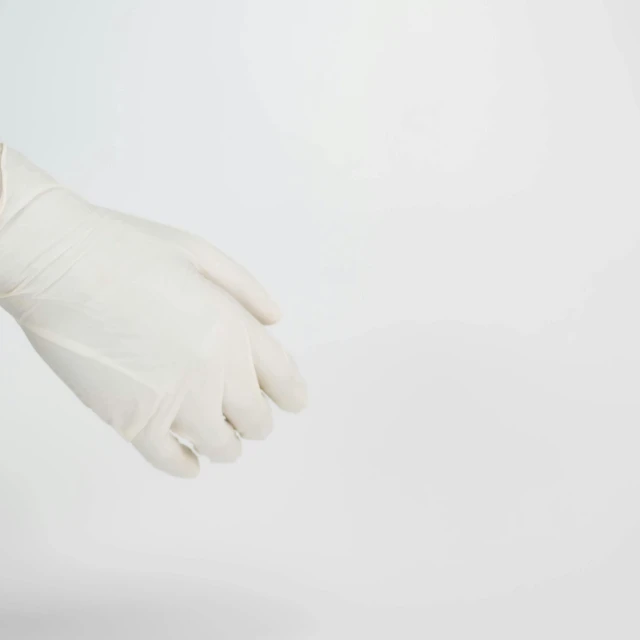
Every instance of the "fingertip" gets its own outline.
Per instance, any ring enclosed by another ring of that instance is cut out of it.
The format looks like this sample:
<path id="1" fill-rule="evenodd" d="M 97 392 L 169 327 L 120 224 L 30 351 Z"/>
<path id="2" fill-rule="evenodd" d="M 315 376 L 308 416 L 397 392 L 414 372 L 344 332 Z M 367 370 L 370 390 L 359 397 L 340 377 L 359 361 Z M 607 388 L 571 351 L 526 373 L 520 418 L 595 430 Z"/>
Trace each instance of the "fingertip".
<path id="1" fill-rule="evenodd" d="M 146 438 L 144 433 L 139 435 L 131 442 L 134 446 L 153 467 L 169 475 L 179 478 L 190 479 L 195 478 L 199 475 L 200 467 L 197 455 L 188 447 L 182 444 L 171 434 L 166 434 L 165 438 L 157 439 Z"/>
<path id="2" fill-rule="evenodd" d="M 281 408 L 286 411 L 297 414 L 307 408 L 309 403 L 308 388 L 306 382 L 301 377 L 297 377 L 288 384 L 286 395 L 282 397 L 280 404 Z"/>
<path id="3" fill-rule="evenodd" d="M 282 319 L 282 312 L 278 304 L 270 298 L 266 297 L 258 311 L 262 324 L 267 325 L 274 325 Z"/>
<path id="4" fill-rule="evenodd" d="M 193 452 L 189 451 L 189 461 L 182 463 L 177 471 L 176 476 L 185 479 L 194 479 L 199 476 L 200 470 L 200 466 L 199 461 L 197 457 Z"/>
<path id="5" fill-rule="evenodd" d="M 200 474 L 200 464 L 197 455 L 188 447 L 177 442 L 176 443 L 180 449 L 175 448 L 171 456 L 160 458 L 150 462 L 162 471 L 177 478 L 188 479 L 194 479 Z"/>

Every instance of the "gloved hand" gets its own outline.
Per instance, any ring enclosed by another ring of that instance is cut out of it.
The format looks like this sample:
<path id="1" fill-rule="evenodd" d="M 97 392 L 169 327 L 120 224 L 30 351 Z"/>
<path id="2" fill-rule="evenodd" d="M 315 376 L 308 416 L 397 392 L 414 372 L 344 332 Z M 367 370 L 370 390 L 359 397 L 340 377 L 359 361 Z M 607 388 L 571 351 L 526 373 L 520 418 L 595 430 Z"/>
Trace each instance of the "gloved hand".
<path id="1" fill-rule="evenodd" d="M 306 386 L 291 358 L 262 325 L 277 321 L 280 312 L 262 288 L 248 273 L 202 239 L 173 228 L 94 206 L 64 187 L 16 151 L 3 146 L 0 155 L 0 304 L 18 321 L 34 348 L 82 402 L 132 444 L 156 467 L 175 476 L 194 477 L 199 471 L 198 456 L 174 436 L 187 441 L 196 452 L 214 461 L 233 461 L 241 451 L 240 437 L 262 439 L 273 429 L 267 395 L 284 410 L 299 411 L 306 403 Z"/>

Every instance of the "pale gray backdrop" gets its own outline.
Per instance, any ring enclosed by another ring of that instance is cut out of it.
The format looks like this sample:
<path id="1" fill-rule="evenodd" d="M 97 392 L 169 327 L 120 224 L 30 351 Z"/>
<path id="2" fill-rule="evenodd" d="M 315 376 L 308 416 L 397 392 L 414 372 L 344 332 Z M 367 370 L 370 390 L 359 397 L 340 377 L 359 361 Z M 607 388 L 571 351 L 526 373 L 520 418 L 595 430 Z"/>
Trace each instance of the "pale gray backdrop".
<path id="1" fill-rule="evenodd" d="M 300 417 L 277 415 L 277 430 L 266 443 L 249 443 L 238 465 L 207 468 L 197 482 L 180 482 L 158 474 L 86 410 L 44 366 L 6 313 L 0 317 L 0 634 L 8 638 L 387 638 L 637 638 L 640 555 L 640 251 L 640 8 L 630 0 L 345 0 L 201 1 L 130 0 L 0 1 L 0 137 L 91 200 L 199 232 L 260 276 L 284 307 L 285 318 L 275 331 L 295 354 L 310 382 L 311 408 Z"/>

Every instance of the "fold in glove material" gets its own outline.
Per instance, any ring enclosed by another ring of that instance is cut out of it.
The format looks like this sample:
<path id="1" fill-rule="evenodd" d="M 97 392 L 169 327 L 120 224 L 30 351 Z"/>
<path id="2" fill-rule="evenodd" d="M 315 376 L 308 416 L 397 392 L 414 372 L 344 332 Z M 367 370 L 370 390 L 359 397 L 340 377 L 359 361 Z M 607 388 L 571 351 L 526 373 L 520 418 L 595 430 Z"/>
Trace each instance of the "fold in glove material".
<path id="1" fill-rule="evenodd" d="M 198 238 L 187 233 L 93 205 L 61 185 L 19 153 L 3 145 L 1 154 L 0 247 L 0 304 L 18 321 L 34 348 L 82 402 L 129 441 L 162 438 L 171 430 L 182 435 L 205 430 L 204 425 L 193 426 L 199 420 L 226 425 L 217 435 L 221 448 L 230 437 L 256 435 L 256 423 L 269 420 L 263 390 L 285 409 L 297 410 L 303 407 L 307 393 L 292 361 L 260 323 L 275 321 L 279 312 L 264 291 L 237 265 Z M 180 430 L 180 408 L 186 412 L 191 427 Z M 170 447 L 166 446 L 158 455 L 170 458 Z M 187 399 L 198 388 L 200 397 Z M 172 466 L 165 459 L 155 466 Z M 195 404 L 200 415 L 193 417 Z"/>

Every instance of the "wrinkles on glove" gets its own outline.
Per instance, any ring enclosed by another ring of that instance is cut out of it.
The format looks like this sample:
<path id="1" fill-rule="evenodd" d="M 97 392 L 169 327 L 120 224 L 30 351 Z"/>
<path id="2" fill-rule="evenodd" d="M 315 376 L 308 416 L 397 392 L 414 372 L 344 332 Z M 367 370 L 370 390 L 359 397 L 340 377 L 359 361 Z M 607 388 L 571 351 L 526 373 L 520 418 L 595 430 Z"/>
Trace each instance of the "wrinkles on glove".
<path id="1" fill-rule="evenodd" d="M 16 151 L 2 147 L 0 155 L 0 303 L 20 324 L 32 345 L 51 369 L 84 404 L 137 448 L 150 463 L 169 474 L 185 477 L 197 476 L 199 455 L 214 461 L 233 461 L 241 453 L 240 439 L 263 439 L 274 425 L 267 396 L 286 411 L 298 411 L 306 405 L 306 386 L 291 357 L 263 326 L 278 319 L 280 313 L 261 285 L 241 267 L 198 236 L 93 205 L 62 186 Z"/>

